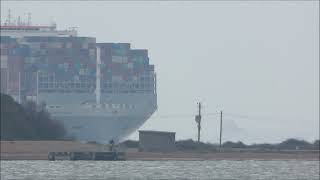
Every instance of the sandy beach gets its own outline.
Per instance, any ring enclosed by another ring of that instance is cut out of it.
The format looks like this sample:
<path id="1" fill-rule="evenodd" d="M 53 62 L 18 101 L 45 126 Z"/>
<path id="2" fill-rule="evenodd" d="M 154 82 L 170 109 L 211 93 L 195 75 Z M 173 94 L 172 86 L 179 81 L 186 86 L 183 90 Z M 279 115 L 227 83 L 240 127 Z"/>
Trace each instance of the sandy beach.
<path id="1" fill-rule="evenodd" d="M 200 160 L 319 160 L 320 155 L 318 151 L 302 151 L 280 152 L 211 152 L 207 153 L 199 152 L 180 152 L 180 151 L 164 153 L 158 152 L 139 152 L 135 149 L 127 149 L 126 154 L 127 160 L 156 161 L 181 160 L 185 161 Z M 55 152 L 90 151 L 103 151 L 108 149 L 108 145 L 88 144 L 78 142 L 68 141 L 1 141 L 1 160 L 47 160 L 48 152 Z"/>

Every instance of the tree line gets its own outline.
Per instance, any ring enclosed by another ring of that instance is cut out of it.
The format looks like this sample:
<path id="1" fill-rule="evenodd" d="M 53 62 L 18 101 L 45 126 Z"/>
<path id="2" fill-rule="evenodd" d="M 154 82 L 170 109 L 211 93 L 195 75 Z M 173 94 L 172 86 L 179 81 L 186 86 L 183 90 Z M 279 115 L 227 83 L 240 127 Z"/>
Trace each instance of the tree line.
<path id="1" fill-rule="evenodd" d="M 28 102 L 21 104 L 15 102 L 13 98 L 5 94 L 1 94 L 1 140 L 51 140 L 64 139 L 66 132 L 63 125 L 51 118 L 50 114 L 44 109 L 46 108 L 41 108 L 33 102 Z"/>
<path id="2" fill-rule="evenodd" d="M 290 138 L 280 143 L 272 144 L 265 143 L 259 144 L 255 144 L 247 145 L 240 141 L 236 142 L 228 141 L 222 144 L 222 148 L 225 149 L 245 149 L 266 150 L 273 150 L 277 151 L 278 150 L 318 150 L 320 149 L 319 140 L 315 140 L 315 141 L 311 143 L 304 140 L 294 139 L 295 138 Z M 189 140 L 180 140 L 175 143 L 177 150 L 186 151 L 216 151 L 220 148 L 218 144 L 207 143 L 194 141 L 191 139 L 187 139 Z M 121 145 L 131 148 L 138 148 L 140 142 L 132 140 L 128 140 L 123 142 L 122 141 Z"/>
<path id="3" fill-rule="evenodd" d="M 229 141 L 225 142 L 221 145 L 223 149 L 246 149 L 265 150 L 276 150 L 274 151 L 281 150 L 318 150 L 320 149 L 319 140 L 315 140 L 314 142 L 308 142 L 304 140 L 294 139 L 295 138 L 291 138 L 278 143 L 271 144 L 269 143 L 252 144 L 248 145 L 240 141 L 236 142 Z M 177 148 L 181 150 L 197 150 L 195 149 L 204 150 L 216 150 L 220 148 L 219 144 L 204 143 L 202 142 L 199 143 L 190 139 L 188 140 L 177 141 L 176 144 Z"/>

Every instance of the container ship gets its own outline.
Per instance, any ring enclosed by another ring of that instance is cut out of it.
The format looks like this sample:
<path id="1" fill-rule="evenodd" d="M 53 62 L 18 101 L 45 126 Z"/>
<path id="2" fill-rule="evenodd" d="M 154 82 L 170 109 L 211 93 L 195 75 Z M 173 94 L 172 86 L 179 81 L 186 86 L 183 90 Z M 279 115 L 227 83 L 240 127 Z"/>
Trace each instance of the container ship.
<path id="1" fill-rule="evenodd" d="M 1 24 L 1 92 L 10 95 L 18 102 L 34 101 L 40 106 L 46 108 L 53 118 L 63 124 L 67 132 L 67 136 L 82 141 L 108 142 L 112 140 L 118 142 L 124 139 L 143 125 L 146 120 L 157 110 L 156 75 L 154 65 L 149 64 L 148 49 L 131 49 L 130 43 L 97 43 L 95 37 L 78 37 L 76 28 L 65 30 L 57 30 L 55 23 L 48 26 L 32 25 L 30 21 L 26 22 L 17 21 L 13 23 L 10 19 Z"/>

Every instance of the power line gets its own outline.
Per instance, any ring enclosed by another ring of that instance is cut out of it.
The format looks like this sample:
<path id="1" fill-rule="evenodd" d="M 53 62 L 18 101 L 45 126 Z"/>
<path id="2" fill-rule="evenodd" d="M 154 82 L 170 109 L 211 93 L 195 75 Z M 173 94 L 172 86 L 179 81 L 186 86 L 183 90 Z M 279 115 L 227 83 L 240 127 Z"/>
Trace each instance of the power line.
<path id="1" fill-rule="evenodd" d="M 190 117 L 194 117 L 194 115 L 192 114 L 169 114 L 165 115 L 160 115 L 152 117 L 151 118 L 157 119 L 161 119 L 164 118 L 162 119 L 169 118 L 175 118 Z"/>
<path id="2" fill-rule="evenodd" d="M 200 101 L 198 104 L 198 108 L 199 114 L 195 116 L 195 121 L 197 122 L 198 132 L 198 142 L 200 142 L 200 137 L 201 123 L 201 104 Z"/>
<path id="3" fill-rule="evenodd" d="M 164 115 L 159 115 L 151 117 L 151 118 L 156 119 L 169 118 L 173 118 L 177 117 L 175 118 L 186 117 L 190 117 L 190 118 L 194 117 L 194 114 L 162 114 Z M 201 114 L 202 117 L 207 116 L 205 117 L 212 116 L 217 116 L 217 118 L 220 114 L 220 112 L 215 112 L 217 113 L 209 113 Z M 244 118 L 248 118 L 248 116 L 240 115 L 236 116 L 233 114 L 225 114 L 224 112 L 224 115 L 229 116 Z"/>
<path id="4" fill-rule="evenodd" d="M 222 116 L 223 114 L 221 110 L 220 115 L 220 136 L 219 141 L 220 139 L 219 143 L 220 145 L 220 149 L 221 151 L 222 141 Z"/>
<path id="5" fill-rule="evenodd" d="M 224 115 L 235 117 L 240 118 L 249 119 L 250 117 L 246 115 L 235 114 L 231 113 L 224 113 Z"/>
<path id="6" fill-rule="evenodd" d="M 164 114 L 160 115 L 152 116 L 151 119 L 162 119 L 179 118 L 194 118 L 194 114 Z M 254 117 L 246 115 L 237 114 L 231 113 L 225 113 L 225 112 L 223 113 L 224 117 L 227 117 L 236 118 L 232 120 L 246 119 L 248 120 L 252 120 L 263 119 L 260 117 Z M 220 116 L 220 112 L 213 112 L 211 113 L 202 113 L 201 116 L 204 117 L 210 117 L 214 116 L 218 117 Z M 226 118 L 229 119 L 231 118 Z"/>

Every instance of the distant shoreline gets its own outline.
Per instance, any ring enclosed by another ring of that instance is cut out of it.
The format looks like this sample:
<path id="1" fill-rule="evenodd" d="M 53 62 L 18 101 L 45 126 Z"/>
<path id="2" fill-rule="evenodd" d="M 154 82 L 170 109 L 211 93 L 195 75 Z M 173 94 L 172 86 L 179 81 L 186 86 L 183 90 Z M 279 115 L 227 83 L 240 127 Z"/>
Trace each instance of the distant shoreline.
<path id="1" fill-rule="evenodd" d="M 139 152 L 137 153 L 127 153 L 127 161 L 207 161 L 205 160 L 214 161 L 229 160 L 233 161 L 254 160 L 262 161 L 285 160 L 291 160 L 314 161 L 319 161 L 319 153 L 288 154 L 280 153 L 243 153 L 245 152 L 237 153 L 209 153 L 205 154 L 195 153 L 185 153 L 181 152 L 169 153 L 149 153 Z M 1 153 L 1 160 L 47 160 L 47 153 Z"/>
<path id="2" fill-rule="evenodd" d="M 183 152 L 165 153 L 155 153 L 140 152 L 136 153 L 128 153 L 128 160 L 137 160 L 156 161 L 160 161 L 173 160 L 190 161 L 195 160 L 199 161 L 208 160 L 232 160 L 236 161 L 247 160 L 310 160 L 319 161 L 319 152 L 315 153 L 314 152 L 308 153 L 307 152 L 303 153 L 265 153 L 243 152 L 230 152 L 222 153 L 218 152 L 208 153 L 187 153 Z"/>
<path id="3" fill-rule="evenodd" d="M 320 155 L 319 151 L 300 151 L 266 152 L 248 152 L 244 151 L 234 152 L 191 152 L 179 151 L 163 153 L 159 152 L 138 152 L 137 149 L 128 149 L 126 152 L 127 161 L 189 161 L 220 160 L 268 160 L 302 160 L 319 161 Z M 70 141 L 1 141 L 1 152 L 0 154 L 1 160 L 47 160 L 48 152 L 53 151 L 69 152 L 76 151 L 102 151 L 106 150 L 106 145 L 88 144 Z"/>

